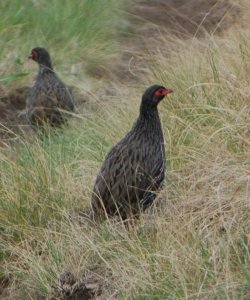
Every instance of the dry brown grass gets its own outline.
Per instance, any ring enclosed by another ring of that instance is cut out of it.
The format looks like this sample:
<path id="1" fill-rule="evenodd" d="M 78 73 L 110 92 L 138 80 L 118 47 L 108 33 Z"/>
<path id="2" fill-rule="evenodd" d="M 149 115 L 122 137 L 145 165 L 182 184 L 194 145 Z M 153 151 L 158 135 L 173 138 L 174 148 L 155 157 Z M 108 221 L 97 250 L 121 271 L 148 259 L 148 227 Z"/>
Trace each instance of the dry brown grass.
<path id="1" fill-rule="evenodd" d="M 137 60 L 123 67 L 127 73 L 131 72 L 138 80 L 128 84 L 116 76 L 111 81 L 103 82 L 104 88 L 92 90 L 92 102 L 88 104 L 90 111 L 81 115 L 83 121 L 73 121 L 70 127 L 61 135 L 50 135 L 43 140 L 23 141 L 16 150 L 6 149 L 1 154 L 0 212 L 1 222 L 1 281 L 4 288 L 0 294 L 3 299 L 55 299 L 60 293 L 61 288 L 58 278 L 64 271 L 70 271 L 79 279 L 98 290 L 98 299 L 250 299 L 249 265 L 250 261 L 249 192 L 250 167 L 249 120 L 249 87 L 250 31 L 248 27 L 242 28 L 235 25 L 219 37 L 210 35 L 200 39 L 195 38 L 179 39 L 161 32 L 161 43 L 165 48 L 139 50 L 135 55 Z M 165 134 L 168 167 L 165 188 L 160 194 L 154 207 L 143 214 L 134 231 L 127 231 L 119 221 L 112 220 L 98 226 L 92 226 L 79 212 L 89 205 L 92 184 L 99 167 L 108 149 L 127 132 L 137 115 L 141 94 L 147 85 L 159 82 L 174 89 L 175 93 L 163 102 L 159 109 Z M 250 5 L 245 3 L 245 16 L 250 15 Z M 165 55 L 165 49 L 171 49 L 171 55 Z M 108 84 L 107 94 L 105 88 Z"/>

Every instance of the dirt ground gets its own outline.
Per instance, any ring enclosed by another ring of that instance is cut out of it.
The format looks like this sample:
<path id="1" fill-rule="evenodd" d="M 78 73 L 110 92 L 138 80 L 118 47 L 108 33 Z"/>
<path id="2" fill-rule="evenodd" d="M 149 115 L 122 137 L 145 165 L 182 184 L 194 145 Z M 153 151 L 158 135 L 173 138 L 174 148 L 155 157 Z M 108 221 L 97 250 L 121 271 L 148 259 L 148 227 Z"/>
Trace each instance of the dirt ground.
<path id="1" fill-rule="evenodd" d="M 0 136 L 1 140 L 6 140 L 15 138 L 15 134 L 20 130 L 22 126 L 26 125 L 25 118 L 20 116 L 19 114 L 25 107 L 25 100 L 30 87 L 26 86 L 17 88 L 9 92 L 5 91 L 0 85 Z"/>
<path id="2" fill-rule="evenodd" d="M 229 0 L 150 0 L 142 0 L 130 7 L 129 11 L 139 25 L 147 21 L 160 26 L 162 28 L 166 28 L 169 33 L 183 37 L 193 35 L 200 36 L 209 33 L 220 32 L 236 21 L 240 14 L 240 8 L 236 4 Z"/>

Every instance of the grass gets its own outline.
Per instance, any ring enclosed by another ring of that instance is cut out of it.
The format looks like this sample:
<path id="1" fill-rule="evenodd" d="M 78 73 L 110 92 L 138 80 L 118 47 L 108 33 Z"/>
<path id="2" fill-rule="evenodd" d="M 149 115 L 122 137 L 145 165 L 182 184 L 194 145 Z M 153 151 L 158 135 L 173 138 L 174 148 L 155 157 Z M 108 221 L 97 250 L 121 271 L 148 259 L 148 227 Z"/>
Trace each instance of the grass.
<path id="1" fill-rule="evenodd" d="M 90 99 L 80 117 L 71 120 L 69 126 L 56 133 L 50 132 L 45 136 L 31 134 L 21 138 L 17 144 L 1 149 L 0 158 L 0 288 L 5 280 L 9 280 L 8 289 L 3 289 L 2 294 L 7 299 L 36 299 L 40 296 L 50 298 L 59 289 L 58 276 L 69 269 L 79 279 L 102 286 L 100 299 L 222 299 L 249 299 L 250 295 L 249 167 L 250 163 L 249 126 L 249 42 L 250 30 L 236 25 L 219 36 L 209 36 L 205 38 L 180 40 L 166 34 L 164 36 L 166 48 L 172 48 L 171 55 L 165 56 L 160 52 L 140 52 L 145 67 L 136 70 L 141 76 L 139 81 L 127 82 L 118 77 L 113 80 L 104 79 L 90 90 Z M 111 221 L 95 227 L 85 220 L 79 213 L 89 207 L 93 180 L 109 148 L 127 132 L 137 115 L 141 94 L 146 86 L 159 82 L 175 90 L 159 107 L 166 142 L 168 167 L 165 185 L 154 207 L 143 214 L 134 231 L 127 231 L 119 222 Z M 52 40 L 48 33 L 47 38 L 55 54 L 59 48 L 58 63 L 62 69 L 76 61 L 86 61 L 83 56 L 78 57 L 77 53 L 84 55 L 85 35 L 79 36 L 80 41 L 72 50 L 72 55 L 64 63 L 63 56 L 64 50 Z M 1 77 L 8 76 L 7 70 L 15 70 L 14 64 L 7 62 Z M 72 7 L 66 1 L 67 13 L 73 9 L 78 16 L 80 10 Z M 102 61 L 107 49 L 98 50 L 98 59 Z M 19 37 L 31 34 L 24 25 Z M 250 7 L 247 3 L 244 9 L 246 19 L 250 12 Z M 100 27 L 95 15 L 93 20 L 84 19 L 86 23 L 93 22 Z M 71 38 L 71 29 L 64 33 L 66 40 Z M 102 37 L 104 28 L 93 27 Z M 116 39 L 106 28 L 105 37 Z M 94 37 L 92 47 L 102 41 Z M 105 20 L 112 21 L 106 10 Z M 54 1 L 52 8 L 57 7 L 60 1 Z M 71 75 L 65 73 L 66 80 L 71 80 Z M 12 4 L 3 4 L 10 9 Z M 24 51 L 25 44 L 18 51 Z M 91 4 L 84 1 L 80 5 Z M 7 21 L 14 23 L 11 17 Z M 113 68 L 107 63 L 106 68 Z M 53 14 L 45 15 L 52 18 Z"/>
<path id="2" fill-rule="evenodd" d="M 80 73 L 81 81 L 85 73 L 97 67 L 106 67 L 108 59 L 115 56 L 117 49 L 116 36 L 118 33 L 118 26 L 122 30 L 121 22 L 118 23 L 118 11 L 122 6 L 122 1 L 119 5 L 115 0 L 81 0 L 74 6 L 70 0 L 57 0 L 50 2 L 46 0 L 39 1 L 25 0 L 15 0 L 13 1 L 1 1 L 0 8 L 0 59 L 4 62 L 0 72 L 0 81 L 6 83 L 20 81 L 24 76 L 26 81 L 30 70 L 27 60 L 30 50 L 36 46 L 42 46 L 48 49 L 53 59 L 54 65 L 58 65 L 62 68 L 60 72 L 70 79 L 76 81 Z"/>

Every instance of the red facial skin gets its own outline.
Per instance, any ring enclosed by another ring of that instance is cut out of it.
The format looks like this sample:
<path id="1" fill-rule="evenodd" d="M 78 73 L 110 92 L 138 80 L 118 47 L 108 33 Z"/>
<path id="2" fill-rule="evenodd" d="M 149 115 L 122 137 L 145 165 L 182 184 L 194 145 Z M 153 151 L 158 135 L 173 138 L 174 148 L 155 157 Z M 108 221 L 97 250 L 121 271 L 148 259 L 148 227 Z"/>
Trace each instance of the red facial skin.
<path id="1" fill-rule="evenodd" d="M 165 89 L 162 88 L 158 89 L 155 93 L 156 96 L 165 96 L 171 93 L 173 93 L 173 90 L 169 89 Z"/>
<path id="2" fill-rule="evenodd" d="M 33 59 L 37 57 L 38 55 L 37 51 L 32 50 L 31 54 L 29 54 L 31 55 L 27 57 L 30 59 Z"/>

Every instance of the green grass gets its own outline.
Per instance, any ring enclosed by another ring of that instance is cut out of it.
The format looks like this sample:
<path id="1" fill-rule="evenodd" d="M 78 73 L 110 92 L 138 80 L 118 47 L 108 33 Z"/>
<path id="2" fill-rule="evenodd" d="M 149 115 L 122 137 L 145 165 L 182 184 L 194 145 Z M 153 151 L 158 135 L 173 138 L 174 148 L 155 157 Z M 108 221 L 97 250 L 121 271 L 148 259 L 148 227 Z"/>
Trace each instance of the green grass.
<path id="1" fill-rule="evenodd" d="M 59 287 L 58 276 L 69 269 L 78 278 L 102 286 L 102 299 L 174 299 L 249 299 L 250 295 L 249 167 L 250 163 L 249 126 L 249 28 L 239 30 L 236 25 L 219 37 L 210 36 L 202 40 L 180 40 L 166 35 L 166 48 L 170 45 L 174 51 L 168 56 L 145 52 L 140 53 L 143 61 L 148 67 L 147 72 L 140 72 L 140 81 L 131 83 L 112 76 L 96 81 L 84 75 L 91 83 L 87 101 L 65 128 L 45 134 L 27 133 L 10 146 L 1 147 L 0 161 L 0 282 L 9 277 L 10 283 L 6 299 L 36 299 L 41 296 L 50 298 Z M 121 223 L 112 220 L 98 226 L 93 226 L 79 214 L 89 207 L 93 182 L 106 153 L 130 128 L 137 115 L 141 95 L 147 85 L 160 82 L 176 91 L 159 105 L 167 152 L 167 174 L 164 188 L 161 192 L 155 207 L 143 214 L 135 229 L 128 232 Z M 0 4 L 5 7 L 4 30 L 12 28 L 17 38 L 8 42 L 14 46 L 11 52 L 19 55 L 26 52 L 27 40 L 39 42 L 29 29 L 28 24 L 33 24 L 35 33 L 40 30 L 62 71 L 77 62 L 92 65 L 91 50 L 95 51 L 100 64 L 105 63 L 108 53 L 116 55 L 116 50 L 108 41 L 114 40 L 119 45 L 115 27 L 117 7 L 115 1 L 81 1 L 79 5 L 82 10 L 64 0 L 65 11 L 60 14 L 62 2 L 55 1 L 49 6 L 41 7 L 42 13 L 35 9 L 36 2 L 25 7 L 26 13 L 13 14 L 14 2 L 7 1 Z M 21 64 L 16 70 L 16 62 L 8 58 L 0 78 L 23 71 Z M 83 14 L 86 28 L 88 23 L 94 35 L 86 35 L 81 29 L 81 18 Z M 72 27 L 61 33 L 60 26 L 70 21 L 72 14 L 79 17 L 72 21 Z M 26 41 L 15 52 L 18 38 Z M 47 22 L 54 24 L 53 31 L 46 31 Z M 78 36 L 79 41 L 70 49 L 71 41 Z M 65 80 L 72 81 L 72 75 L 64 72 Z M 76 80 L 77 85 L 84 72 L 80 71 Z M 62 47 L 62 37 L 69 42 Z M 1 36 L 7 40 L 7 36 L 1 29 Z M 99 15 L 86 13 L 99 10 Z M 112 70 L 112 64 L 107 63 L 106 68 Z M 61 37 L 55 40 L 58 31 Z M 6 55 L 7 48 L 0 55 Z M 245 14 L 250 11 L 248 4 Z M 86 49 L 86 39 L 90 48 Z M 65 61 L 63 53 L 68 53 Z"/>
<path id="2" fill-rule="evenodd" d="M 4 62 L 0 72 L 0 78 L 1 82 L 6 82 L 15 81 L 27 74 L 22 70 L 27 70 L 27 58 L 32 48 L 36 46 L 42 46 L 48 49 L 51 54 L 54 64 L 60 66 L 61 70 L 64 74 L 78 75 L 90 70 L 95 67 L 102 67 L 106 65 L 110 57 L 114 56 L 117 50 L 117 42 L 118 28 L 122 31 L 121 21 L 119 21 L 119 10 L 122 8 L 123 2 L 111 0 L 82 0 L 75 3 L 68 0 L 43 1 L 21 0 L 9 1 L 5 0 L 0 2 L 0 60 Z"/>

